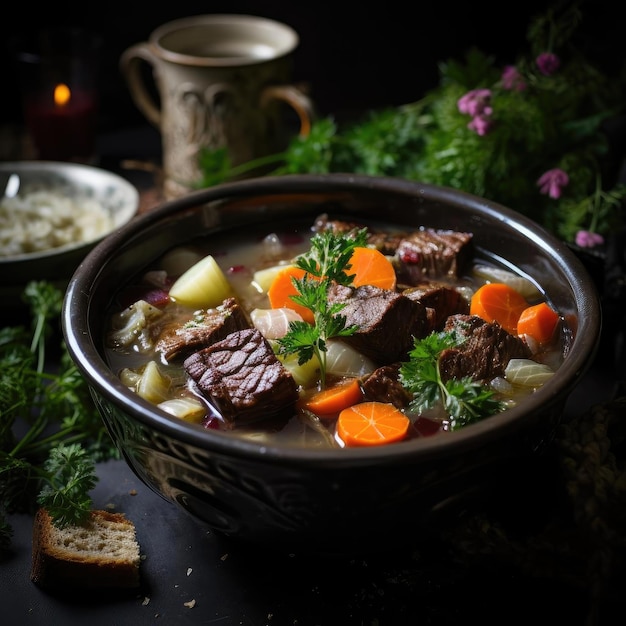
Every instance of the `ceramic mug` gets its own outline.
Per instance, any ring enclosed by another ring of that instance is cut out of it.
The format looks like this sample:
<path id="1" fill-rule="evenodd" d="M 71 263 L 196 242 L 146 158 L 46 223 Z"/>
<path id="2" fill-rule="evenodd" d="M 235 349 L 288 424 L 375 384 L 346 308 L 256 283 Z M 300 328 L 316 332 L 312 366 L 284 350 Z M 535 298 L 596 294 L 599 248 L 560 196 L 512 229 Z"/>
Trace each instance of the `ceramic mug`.
<path id="1" fill-rule="evenodd" d="M 147 41 L 134 44 L 122 53 L 120 67 L 134 102 L 149 122 L 160 129 L 163 155 L 163 192 L 166 198 L 178 197 L 195 188 L 202 176 L 198 158 L 203 149 L 211 151 L 225 148 L 233 166 L 280 151 L 288 145 L 290 128 L 285 103 L 295 110 L 301 136 L 308 134 L 314 113 L 314 106 L 309 96 L 291 82 L 294 53 L 300 38 L 291 27 L 273 20 L 249 15 L 208 14 L 179 19 L 163 24 L 152 32 Z M 147 65 L 152 67 L 153 86 L 143 71 Z M 296 134 L 292 123 L 291 134 Z"/>

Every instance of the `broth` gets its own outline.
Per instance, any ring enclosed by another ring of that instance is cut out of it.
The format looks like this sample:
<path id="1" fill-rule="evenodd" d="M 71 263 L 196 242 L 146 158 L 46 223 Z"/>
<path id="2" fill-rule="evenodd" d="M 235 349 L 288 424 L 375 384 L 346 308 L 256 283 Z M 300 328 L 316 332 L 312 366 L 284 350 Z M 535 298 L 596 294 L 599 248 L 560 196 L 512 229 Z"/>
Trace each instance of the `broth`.
<path id="1" fill-rule="evenodd" d="M 243 424 L 223 418 L 213 403 L 201 393 L 183 367 L 183 358 L 166 359 L 156 347 L 157 338 L 166 323 L 184 323 L 193 318 L 195 308 L 182 305 L 165 297 L 172 282 L 199 261 L 211 255 L 226 278 L 236 301 L 249 317 L 255 311 L 270 308 L 263 271 L 271 276 L 278 266 L 289 266 L 296 257 L 309 251 L 313 229 L 307 226 L 301 229 L 282 232 L 268 230 L 261 234 L 211 236 L 165 252 L 150 268 L 118 294 L 116 304 L 109 313 L 110 329 L 106 351 L 108 363 L 126 385 L 153 403 L 183 419 L 269 445 L 273 443 L 312 447 L 344 446 L 335 433 L 336 416 L 319 419 L 296 403 L 289 418 L 269 418 Z M 527 302 L 531 304 L 547 299 L 540 287 L 514 268 L 474 250 L 475 255 L 462 275 L 437 277 L 436 282 L 445 284 L 461 294 L 461 300 L 469 306 L 469 299 L 479 286 L 502 276 L 528 288 Z M 440 406 L 417 412 L 406 407 L 401 411 L 411 419 L 406 438 L 430 436 L 450 430 L 450 417 Z M 548 345 L 532 345 L 532 360 L 548 365 L 553 372 L 562 363 L 564 347 L 564 328 L 561 320 L 558 331 Z M 512 406 L 534 391 L 533 387 L 511 384 L 499 375 L 491 383 L 490 390 L 498 400 Z M 158 311 L 158 321 L 147 322 L 144 327 L 125 329 L 122 317 L 129 307 L 142 300 L 152 303 Z M 348 375 L 364 380 L 381 364 L 364 357 Z M 297 384 L 300 399 L 310 396 L 320 385 L 316 377 L 314 383 Z M 158 389 L 149 391 L 144 383 L 148 364 L 159 380 Z M 327 385 L 332 385 L 347 375 L 330 371 Z M 119 340 L 120 332 L 129 332 L 133 339 L 125 342 Z M 374 231 L 383 230 L 378 224 L 363 224 Z M 272 348 L 277 352 L 276 341 L 271 340 Z"/>

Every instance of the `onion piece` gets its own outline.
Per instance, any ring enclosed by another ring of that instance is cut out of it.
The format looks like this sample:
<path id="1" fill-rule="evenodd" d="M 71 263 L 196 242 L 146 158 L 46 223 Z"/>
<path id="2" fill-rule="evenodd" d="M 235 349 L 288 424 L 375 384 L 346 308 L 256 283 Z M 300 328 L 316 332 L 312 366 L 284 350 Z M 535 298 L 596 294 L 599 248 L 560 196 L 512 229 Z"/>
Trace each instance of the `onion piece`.
<path id="1" fill-rule="evenodd" d="M 142 353 L 152 349 L 153 343 L 151 335 L 148 329 L 151 323 L 163 315 L 161 310 L 144 300 L 138 300 L 119 313 L 115 314 L 111 320 L 112 331 L 107 336 L 108 346 L 114 348 L 127 348 L 133 345 Z"/>
<path id="2" fill-rule="evenodd" d="M 501 268 L 478 264 L 473 267 L 473 273 L 477 276 L 490 282 L 504 283 L 513 288 L 527 299 L 532 300 L 541 298 L 542 294 L 537 287 L 531 280 L 513 272 Z"/>
<path id="3" fill-rule="evenodd" d="M 250 316 L 252 322 L 256 329 L 267 339 L 278 339 L 284 336 L 289 330 L 289 323 L 292 321 L 303 321 L 302 317 L 295 311 L 289 308 L 285 307 L 284 308 L 268 309 L 261 309 L 257 308 L 251 311 Z"/>
<path id="4" fill-rule="evenodd" d="M 513 391 L 513 387 L 510 381 L 508 381 L 503 377 L 499 376 L 490 381 L 490 386 L 494 391 L 504 395 L 511 395 Z"/>
<path id="5" fill-rule="evenodd" d="M 376 364 L 371 360 L 347 344 L 342 341 L 330 339 L 327 343 L 326 368 L 327 372 L 337 376 L 346 377 L 359 377 L 372 372 L 376 369 Z"/>
<path id="6" fill-rule="evenodd" d="M 149 361 L 146 365 L 136 386 L 136 394 L 153 404 L 157 404 L 166 400 L 169 389 L 171 385 L 171 380 L 161 372 L 155 361 Z"/>
<path id="7" fill-rule="evenodd" d="M 505 377 L 510 383 L 527 387 L 540 387 L 554 375 L 554 371 L 547 365 L 535 362 L 529 359 L 514 359 L 510 360 L 505 369 Z"/>
<path id="8" fill-rule="evenodd" d="M 195 423 L 200 423 L 206 413 L 204 405 L 198 400 L 191 398 L 186 398 L 180 397 L 166 400 L 158 404 L 157 406 L 168 413 L 183 420 Z"/>

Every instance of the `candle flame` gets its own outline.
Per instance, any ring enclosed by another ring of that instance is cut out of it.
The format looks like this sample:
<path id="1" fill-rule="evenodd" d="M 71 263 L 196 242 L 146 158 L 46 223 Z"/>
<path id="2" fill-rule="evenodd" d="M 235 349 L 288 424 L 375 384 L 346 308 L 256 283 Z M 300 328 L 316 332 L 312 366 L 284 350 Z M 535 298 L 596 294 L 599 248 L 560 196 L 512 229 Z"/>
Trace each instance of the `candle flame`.
<path id="1" fill-rule="evenodd" d="M 69 88 L 66 84 L 60 83 L 55 87 L 54 92 L 54 99 L 55 105 L 62 107 L 66 105 L 69 101 L 71 97 L 71 92 Z"/>

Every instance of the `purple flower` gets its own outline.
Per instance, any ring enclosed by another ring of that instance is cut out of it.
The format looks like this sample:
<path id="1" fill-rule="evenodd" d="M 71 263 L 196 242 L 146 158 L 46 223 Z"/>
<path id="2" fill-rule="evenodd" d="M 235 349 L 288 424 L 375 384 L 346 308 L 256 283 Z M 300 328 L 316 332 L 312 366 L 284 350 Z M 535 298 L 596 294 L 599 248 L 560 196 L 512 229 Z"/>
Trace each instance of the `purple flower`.
<path id="1" fill-rule="evenodd" d="M 540 193 L 547 195 L 551 198 L 556 199 L 560 198 L 563 188 L 569 184 L 569 178 L 565 171 L 559 168 L 555 168 L 545 172 L 538 180 L 537 184 L 540 188 Z"/>
<path id="2" fill-rule="evenodd" d="M 525 90 L 527 86 L 521 74 L 515 66 L 509 65 L 504 67 L 501 78 L 503 88 L 509 90 L 521 91 Z"/>
<path id="3" fill-rule="evenodd" d="M 484 115 L 475 115 L 472 120 L 467 126 L 471 130 L 475 131 L 479 136 L 483 136 L 487 134 L 492 127 L 493 123 L 488 116 Z"/>
<path id="4" fill-rule="evenodd" d="M 592 248 L 598 245 L 602 245 L 604 242 L 604 237 L 600 234 L 588 231 L 582 230 L 576 234 L 575 241 L 578 246 L 583 247 Z"/>
<path id="5" fill-rule="evenodd" d="M 490 106 L 491 90 L 487 89 L 477 89 L 468 92 L 458 100 L 457 104 L 458 108 L 461 113 L 470 115 L 472 118 L 467 127 L 481 136 L 485 135 L 493 125 L 489 117 L 493 111 L 492 107 Z"/>
<path id="6" fill-rule="evenodd" d="M 543 75 L 549 76 L 555 73 L 559 69 L 560 65 L 560 59 L 555 54 L 548 52 L 542 52 L 536 59 L 536 63 L 539 70 Z"/>
<path id="7" fill-rule="evenodd" d="M 480 115 L 490 116 L 492 112 L 492 107 L 490 106 L 491 90 L 487 89 L 476 89 L 468 92 L 458 100 L 457 105 L 460 112 L 474 117 Z"/>

